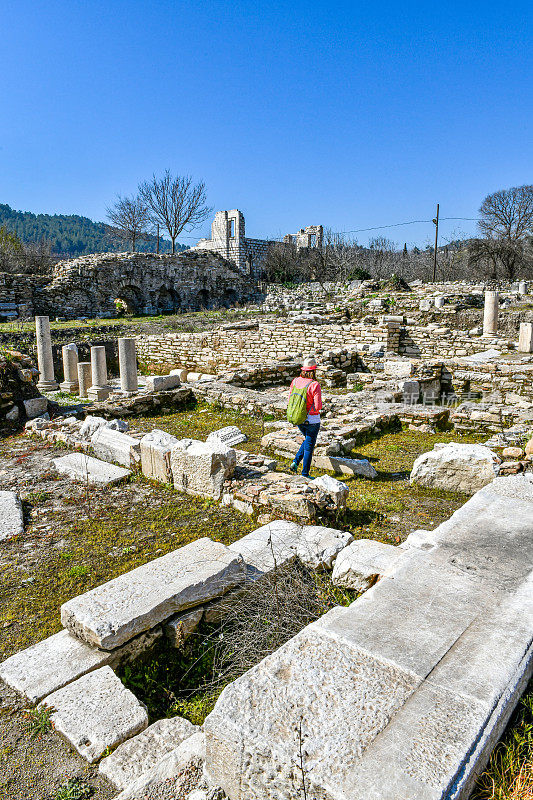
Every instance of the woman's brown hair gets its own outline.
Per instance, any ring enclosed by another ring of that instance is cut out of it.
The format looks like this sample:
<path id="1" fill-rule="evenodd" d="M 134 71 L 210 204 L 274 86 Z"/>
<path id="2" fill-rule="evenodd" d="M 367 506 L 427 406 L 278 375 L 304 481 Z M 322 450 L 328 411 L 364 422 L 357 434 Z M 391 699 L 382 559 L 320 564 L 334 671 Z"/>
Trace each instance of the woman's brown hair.
<path id="1" fill-rule="evenodd" d="M 301 377 L 307 379 L 316 380 L 316 369 L 308 370 L 303 370 L 302 368 L 301 373 Z"/>

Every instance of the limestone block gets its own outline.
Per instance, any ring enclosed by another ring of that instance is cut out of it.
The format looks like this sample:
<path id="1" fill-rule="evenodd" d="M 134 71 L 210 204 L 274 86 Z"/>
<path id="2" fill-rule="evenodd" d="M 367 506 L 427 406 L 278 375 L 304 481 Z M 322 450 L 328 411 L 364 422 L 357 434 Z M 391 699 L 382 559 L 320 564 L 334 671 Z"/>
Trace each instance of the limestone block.
<path id="1" fill-rule="evenodd" d="M 32 705 L 37 703 L 52 693 L 94 670 L 107 665 L 114 667 L 125 661 L 130 661 L 152 647 L 162 634 L 161 627 L 140 636 L 113 652 L 102 651 L 87 645 L 64 630 L 10 657 L 0 665 L 0 678 L 10 687 L 24 696 Z"/>
<path id="2" fill-rule="evenodd" d="M 175 614 L 213 599 L 223 594 L 242 580 L 246 571 L 241 560 L 228 548 L 207 538 L 202 538 L 124 574 L 86 593 L 68 601 L 61 608 L 61 621 L 66 628 L 83 640 L 104 649 L 116 648 L 140 633 L 154 627 Z"/>
<path id="3" fill-rule="evenodd" d="M 131 473 L 129 470 L 89 456 L 83 453 L 76 452 L 52 460 L 53 465 L 60 473 L 68 475 L 74 480 L 78 480 L 85 483 L 101 485 L 110 485 L 121 481 L 128 477 Z"/>
<path id="4" fill-rule="evenodd" d="M 301 771 L 293 754 L 304 751 L 307 798 L 312 799 L 433 800 L 451 797 L 466 800 L 531 673 L 531 620 L 533 614 L 531 516 L 533 512 L 533 482 L 526 475 L 493 480 L 433 533 L 435 545 L 428 551 L 415 547 L 404 550 L 393 570 L 348 608 L 334 608 L 224 690 L 206 724 L 206 768 L 210 778 L 220 784 L 231 800 L 266 800 L 275 796 L 296 800 L 302 795 Z"/>
<path id="5" fill-rule="evenodd" d="M 533 352 L 533 323 L 522 322 L 520 325 L 519 338 L 518 351 L 521 352 L 529 353 Z"/>
<path id="6" fill-rule="evenodd" d="M 296 552 L 301 562 L 314 569 L 331 569 L 334 562 L 353 540 L 352 533 L 322 526 L 304 526 L 298 539 Z"/>
<path id="7" fill-rule="evenodd" d="M 0 541 L 6 540 L 22 533 L 24 529 L 22 505 L 17 493 L 12 491 L 0 491 Z"/>
<path id="8" fill-rule="evenodd" d="M 501 461 L 495 453 L 485 446 L 477 445 L 452 443 L 436 445 L 434 450 L 423 454 L 415 460 L 410 478 L 410 483 L 427 487 L 473 494 L 494 479 L 498 474 Z"/>
<path id="9" fill-rule="evenodd" d="M 114 800 L 139 800 L 139 798 L 158 798 L 158 800 L 172 800 L 182 796 L 190 781 L 190 775 L 186 774 L 194 770 L 201 776 L 205 759 L 205 739 L 203 733 L 198 732 L 189 737 L 180 745 L 162 758 L 148 771 L 135 780 L 122 792 Z"/>
<path id="10" fill-rule="evenodd" d="M 525 449 L 526 455 L 533 455 L 533 438 L 531 438 L 527 443 Z"/>
<path id="11" fill-rule="evenodd" d="M 204 615 L 204 608 L 200 607 L 177 615 L 170 618 L 163 626 L 164 632 L 172 646 L 179 649 L 198 627 Z"/>
<path id="12" fill-rule="evenodd" d="M 140 441 L 141 465 L 143 473 L 146 477 L 152 478 L 167 483 L 172 483 L 172 475 L 170 463 L 170 456 L 172 448 L 178 442 L 177 438 L 163 431 L 155 429 L 143 437 Z"/>
<path id="13" fill-rule="evenodd" d="M 311 485 L 315 486 L 322 490 L 331 500 L 335 508 L 339 510 L 346 507 L 346 503 L 349 493 L 349 487 L 344 483 L 335 479 L 327 475 L 311 480 Z"/>
<path id="14" fill-rule="evenodd" d="M 338 474 L 357 475 L 370 479 L 374 479 L 378 477 L 378 473 L 372 465 L 367 459 L 355 459 L 332 456 L 315 455 L 313 458 L 313 465 L 320 469 L 331 470 Z"/>
<path id="15" fill-rule="evenodd" d="M 402 378 L 408 378 L 413 375 L 414 367 L 413 362 L 407 360 L 393 359 L 393 360 L 384 360 L 384 372 L 387 376 Z"/>
<path id="16" fill-rule="evenodd" d="M 110 429 L 106 426 L 100 426 L 91 437 L 91 446 L 97 457 L 105 461 L 118 463 L 126 467 L 130 468 L 136 465 L 140 460 L 140 441 L 124 433 Z"/>
<path id="17" fill-rule="evenodd" d="M 148 376 L 146 380 L 146 389 L 151 392 L 158 391 L 165 391 L 179 387 L 181 382 L 179 374 L 169 374 L 171 375 L 159 376 Z"/>
<path id="18" fill-rule="evenodd" d="M 0 678 L 13 689 L 21 693 L 34 705 L 48 695 L 90 672 L 111 663 L 111 654 L 87 646 L 64 630 L 16 654 L 0 664 Z"/>
<path id="19" fill-rule="evenodd" d="M 32 399 L 23 400 L 25 411 L 27 416 L 30 420 L 38 417 L 47 412 L 48 402 L 47 397 L 37 397 Z"/>
<path id="20" fill-rule="evenodd" d="M 339 553 L 333 568 L 332 580 L 335 585 L 353 589 L 360 592 L 366 591 L 371 586 L 396 563 L 403 553 L 396 547 L 372 540 L 361 539 L 353 542 Z"/>
<path id="21" fill-rule="evenodd" d="M 247 441 L 248 437 L 235 426 L 229 426 L 210 433 L 206 440 L 207 443 L 221 443 L 231 448 Z"/>
<path id="22" fill-rule="evenodd" d="M 159 720 L 137 735 L 119 746 L 115 751 L 100 762 L 99 770 L 117 789 L 122 790 L 156 765 L 165 755 L 178 747 L 188 738 L 200 731 L 199 727 L 194 725 L 184 718 L 178 716 L 173 718 Z"/>
<path id="23" fill-rule="evenodd" d="M 148 724 L 148 716 L 145 708 L 122 683 L 109 666 L 105 666 L 82 677 L 76 681 L 48 696 L 45 704 L 55 710 L 50 717 L 56 731 L 66 739 L 78 753 L 90 763 L 97 761 L 108 748 L 112 748 L 145 729 Z"/>
<path id="24" fill-rule="evenodd" d="M 301 533 L 301 528 L 298 524 L 282 520 L 276 520 L 253 531 L 230 545 L 228 549 L 237 555 L 241 556 L 245 562 L 263 573 L 271 571 L 293 560 L 297 554 L 297 546 Z"/>
<path id="25" fill-rule="evenodd" d="M 236 456 L 235 451 L 220 443 L 205 443 L 189 439 L 179 440 L 172 450 L 171 457 L 171 466 L 174 484 L 177 489 L 195 495 L 221 499 L 224 481 L 232 476 L 236 463 Z"/>
<path id="26" fill-rule="evenodd" d="M 88 415 L 83 422 L 80 429 L 80 436 L 85 440 L 90 441 L 94 433 L 101 427 L 105 426 L 107 423 L 106 419 L 102 417 Z"/>

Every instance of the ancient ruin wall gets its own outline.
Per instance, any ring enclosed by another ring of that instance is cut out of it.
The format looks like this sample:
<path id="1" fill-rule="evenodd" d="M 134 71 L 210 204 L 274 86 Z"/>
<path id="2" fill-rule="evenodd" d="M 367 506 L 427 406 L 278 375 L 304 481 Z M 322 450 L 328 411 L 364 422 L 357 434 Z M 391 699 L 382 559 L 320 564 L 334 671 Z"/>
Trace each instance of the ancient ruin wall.
<path id="1" fill-rule="evenodd" d="M 33 313 L 70 318 L 102 316 L 116 316 L 116 299 L 122 300 L 130 312 L 148 314 L 224 306 L 251 300 L 255 290 L 253 283 L 238 271 L 233 263 L 212 252 L 188 252 L 176 255 L 136 253 L 110 253 L 90 255 L 57 263 L 52 281 L 41 289 L 36 288 L 32 293 Z"/>
<path id="2" fill-rule="evenodd" d="M 361 350 L 366 346 L 382 344 L 385 351 L 397 353 L 399 344 L 399 326 L 393 323 L 371 326 L 359 323 L 344 325 L 313 325 L 282 322 L 278 323 L 260 323 L 239 328 L 220 329 L 199 333 L 174 333 L 163 335 L 142 336 L 137 338 L 137 348 L 140 360 L 150 364 L 177 365 L 209 372 L 218 372 L 220 368 L 237 367 L 246 364 L 259 365 L 267 361 L 277 361 L 299 354 L 319 353 L 335 349 Z"/>

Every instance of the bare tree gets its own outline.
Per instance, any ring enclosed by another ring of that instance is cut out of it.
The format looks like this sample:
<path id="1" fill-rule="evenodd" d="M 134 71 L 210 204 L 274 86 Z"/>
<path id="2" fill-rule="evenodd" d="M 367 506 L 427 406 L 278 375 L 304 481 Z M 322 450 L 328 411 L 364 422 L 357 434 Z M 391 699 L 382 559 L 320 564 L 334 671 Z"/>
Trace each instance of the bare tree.
<path id="1" fill-rule="evenodd" d="M 122 197 L 118 195 L 115 204 L 106 209 L 107 216 L 111 224 L 108 228 L 110 235 L 114 238 L 131 244 L 131 249 L 135 253 L 137 242 L 146 238 L 151 219 L 150 211 L 143 199 L 139 195 L 128 197 Z"/>
<path id="2" fill-rule="evenodd" d="M 518 275 L 527 273 L 531 268 L 530 234 L 533 233 L 533 185 L 524 185 L 499 191 L 487 196 L 480 207 L 480 220 L 478 225 L 485 238 L 470 240 L 468 247 L 468 262 L 471 267 L 493 279 L 503 278 L 514 280 Z"/>
<path id="3" fill-rule="evenodd" d="M 481 231 L 485 236 L 494 239 L 505 239 L 509 241 L 516 241 L 521 239 L 528 233 L 533 233 L 533 185 L 524 185 L 505 190 L 501 190 L 487 196 L 483 201 L 479 210 L 481 217 L 478 224 Z"/>
<path id="4" fill-rule="evenodd" d="M 191 176 L 173 176 L 167 168 L 162 178 L 157 178 L 154 173 L 151 180 L 143 182 L 139 187 L 140 196 L 150 211 L 153 223 L 160 223 L 167 230 L 172 243 L 172 253 L 175 253 L 175 247 L 176 239 L 183 230 L 191 230 L 204 221 L 213 209 L 206 205 L 206 196 L 205 185 L 202 181 L 194 184 Z"/>

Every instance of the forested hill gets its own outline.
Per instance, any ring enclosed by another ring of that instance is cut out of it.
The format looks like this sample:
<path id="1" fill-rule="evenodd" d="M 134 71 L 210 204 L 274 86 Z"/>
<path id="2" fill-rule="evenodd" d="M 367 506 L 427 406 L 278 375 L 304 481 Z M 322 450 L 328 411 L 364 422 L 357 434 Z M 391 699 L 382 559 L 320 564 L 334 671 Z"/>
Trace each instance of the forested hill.
<path id="1" fill-rule="evenodd" d="M 107 226 L 101 222 L 95 222 L 86 217 L 75 215 L 62 215 L 34 214 L 30 212 L 15 211 L 8 204 L 0 204 L 0 225 L 13 232 L 25 243 L 39 242 L 42 238 L 49 243 L 54 255 L 72 257 L 98 252 L 124 250 L 124 245 L 116 242 L 109 236 Z M 139 243 L 138 249 L 144 251 L 156 251 L 156 236 L 151 236 L 147 241 Z M 161 240 L 160 252 L 170 252 L 171 244 L 168 240 Z M 187 249 L 186 245 L 177 245 L 177 249 Z"/>

